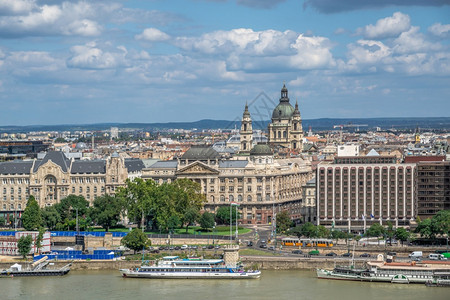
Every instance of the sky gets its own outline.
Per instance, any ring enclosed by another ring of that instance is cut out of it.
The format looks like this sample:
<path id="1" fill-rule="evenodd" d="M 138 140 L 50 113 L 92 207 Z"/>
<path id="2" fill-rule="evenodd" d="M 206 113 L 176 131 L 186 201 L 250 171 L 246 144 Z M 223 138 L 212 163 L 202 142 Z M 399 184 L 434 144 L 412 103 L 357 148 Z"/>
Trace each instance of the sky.
<path id="1" fill-rule="evenodd" d="M 82 1 L 38 0 L 0 0 L 0 125 L 70 124 L 193 121 L 204 119 L 231 120 L 241 119 L 246 101 L 254 118 L 268 120 L 279 98 L 282 85 L 286 84 L 292 104 L 298 101 L 302 119 L 329 118 L 417 117 L 450 117 L 450 0 L 146 0 L 86 0 Z"/>

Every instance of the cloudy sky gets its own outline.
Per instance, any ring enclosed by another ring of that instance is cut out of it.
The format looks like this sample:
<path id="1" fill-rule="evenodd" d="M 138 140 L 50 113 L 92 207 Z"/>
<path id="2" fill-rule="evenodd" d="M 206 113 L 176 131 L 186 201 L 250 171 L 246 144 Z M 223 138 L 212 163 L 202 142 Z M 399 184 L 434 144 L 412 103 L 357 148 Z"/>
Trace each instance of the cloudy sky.
<path id="1" fill-rule="evenodd" d="M 40 0 L 0 0 L 0 125 L 63 124 L 71 123 L 195 121 L 202 119 L 240 119 L 246 101 L 252 104 L 250 112 L 256 114 L 255 110 L 269 99 L 277 103 L 282 85 L 286 83 L 292 103 L 298 100 L 303 119 L 353 117 L 450 117 L 450 0 L 152 0 L 86 0 L 82 1 Z"/>

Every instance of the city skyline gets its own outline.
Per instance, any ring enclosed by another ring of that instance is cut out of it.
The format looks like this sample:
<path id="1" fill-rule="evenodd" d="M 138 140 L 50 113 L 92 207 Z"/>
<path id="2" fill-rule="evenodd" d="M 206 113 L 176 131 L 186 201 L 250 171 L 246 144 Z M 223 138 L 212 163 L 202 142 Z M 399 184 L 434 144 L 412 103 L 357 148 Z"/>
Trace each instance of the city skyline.
<path id="1" fill-rule="evenodd" d="M 292 104 L 298 101 L 302 118 L 443 117 L 448 116 L 450 88 L 450 25 L 448 21 L 450 6 L 448 0 L 415 0 L 406 5 L 400 0 L 370 2 L 350 0 L 336 2 L 329 0 L 235 0 L 111 1 L 107 3 L 91 1 L 27 0 L 7 0 L 0 3 L 0 125 L 44 125 L 63 124 L 196 121 L 204 119 L 233 120 L 241 116 L 246 102 L 251 103 L 261 95 L 277 104 L 282 86 L 286 82 Z"/>

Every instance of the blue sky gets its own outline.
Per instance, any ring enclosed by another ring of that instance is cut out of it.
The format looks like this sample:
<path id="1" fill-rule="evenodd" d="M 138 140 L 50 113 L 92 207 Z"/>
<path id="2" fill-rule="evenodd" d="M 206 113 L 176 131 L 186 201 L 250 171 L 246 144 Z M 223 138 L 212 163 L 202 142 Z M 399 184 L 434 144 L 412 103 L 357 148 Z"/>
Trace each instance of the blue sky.
<path id="1" fill-rule="evenodd" d="M 143 122 L 194 121 L 202 119 L 240 119 L 246 101 L 253 104 L 249 111 L 256 114 L 260 93 L 264 93 L 276 103 L 282 86 L 285 82 L 293 105 L 297 99 L 303 118 L 392 117 L 448 117 L 450 109 L 450 0 L 175 0 L 70 1 L 50 0 L 0 0 L 0 125 L 73 124 L 111 122 Z"/>

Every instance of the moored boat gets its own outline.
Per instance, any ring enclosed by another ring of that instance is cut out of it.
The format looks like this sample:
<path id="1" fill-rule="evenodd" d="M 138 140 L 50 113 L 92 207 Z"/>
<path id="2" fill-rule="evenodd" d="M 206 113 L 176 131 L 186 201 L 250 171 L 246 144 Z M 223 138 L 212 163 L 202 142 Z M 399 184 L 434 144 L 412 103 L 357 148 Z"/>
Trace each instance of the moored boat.
<path id="1" fill-rule="evenodd" d="M 68 264 L 60 268 L 53 268 L 50 263 L 46 256 L 35 262 L 29 267 L 25 268 L 21 265 L 16 263 L 9 268 L 5 270 L 0 271 L 0 276 L 3 277 L 31 276 L 62 276 L 67 274 L 70 270 L 71 263 Z"/>
<path id="2" fill-rule="evenodd" d="M 259 278 L 262 273 L 258 270 L 244 270 L 242 266 L 230 266 L 225 264 L 224 260 L 220 259 L 181 259 L 177 256 L 167 256 L 164 257 L 153 265 L 143 265 L 139 268 L 127 269 L 121 269 L 120 271 L 123 277 L 140 278 L 162 278 L 205 279 L 216 278 L 225 279 L 240 279 Z"/>
<path id="3" fill-rule="evenodd" d="M 433 282 L 440 283 L 443 285 L 447 283 L 450 276 L 450 265 L 446 264 L 431 264 L 411 262 L 412 263 L 398 263 L 394 262 L 390 263 L 382 261 L 369 261 L 366 269 L 354 269 L 350 267 L 336 267 L 332 270 L 317 269 L 317 277 L 324 279 L 354 280 L 359 281 L 381 282 L 402 283 L 422 283 Z"/>

